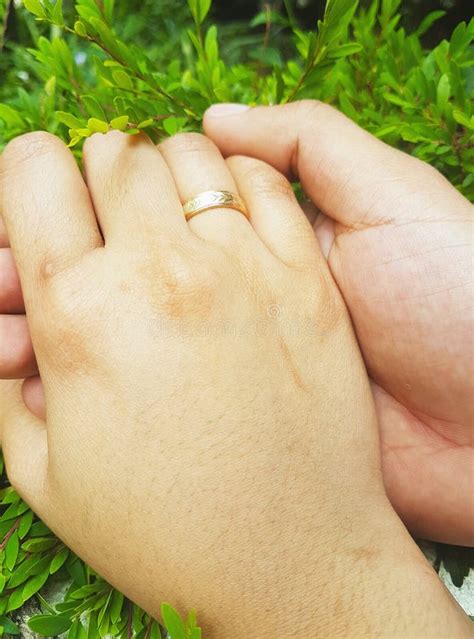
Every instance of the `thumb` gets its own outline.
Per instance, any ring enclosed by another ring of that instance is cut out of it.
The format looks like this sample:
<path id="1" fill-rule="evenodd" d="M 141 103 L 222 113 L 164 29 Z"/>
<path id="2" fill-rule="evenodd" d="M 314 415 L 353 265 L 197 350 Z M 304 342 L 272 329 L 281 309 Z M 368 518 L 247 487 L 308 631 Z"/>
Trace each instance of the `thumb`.
<path id="1" fill-rule="evenodd" d="M 225 156 L 239 154 L 251 156 L 265 161 L 290 178 L 298 179 L 313 203 L 327 215 L 344 226 L 363 228 L 393 222 L 395 210 L 397 222 L 405 218 L 422 220 L 427 215 L 433 220 L 433 209 L 446 212 L 461 203 L 468 207 L 468 202 L 436 171 L 426 164 L 385 144 L 359 127 L 337 110 L 320 102 L 307 100 L 286 105 L 250 108 L 243 105 L 220 104 L 210 107 L 204 117 L 205 134 L 214 141 Z"/>

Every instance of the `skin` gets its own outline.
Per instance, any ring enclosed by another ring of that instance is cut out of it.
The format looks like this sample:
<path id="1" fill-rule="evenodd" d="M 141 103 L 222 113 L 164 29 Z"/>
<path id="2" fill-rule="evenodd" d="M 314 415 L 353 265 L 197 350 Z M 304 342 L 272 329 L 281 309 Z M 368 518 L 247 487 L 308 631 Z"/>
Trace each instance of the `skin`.
<path id="1" fill-rule="evenodd" d="M 240 105 L 217 105 L 206 112 L 204 130 L 225 155 L 243 154 L 264 160 L 292 179 L 298 179 L 315 206 L 325 214 L 316 219 L 315 228 L 328 259 L 329 267 L 348 307 L 372 383 L 380 428 L 385 486 L 392 503 L 410 530 L 420 537 L 464 545 L 474 545 L 474 361 L 472 345 L 473 325 L 473 286 L 472 263 L 474 207 L 429 165 L 390 147 L 362 130 L 335 109 L 311 100 L 290 105 L 249 109 Z"/>
<path id="2" fill-rule="evenodd" d="M 472 206 L 437 172 L 415 159 L 397 151 L 368 135 L 331 107 L 308 101 L 285 106 L 236 111 L 235 105 L 215 107 L 207 112 L 203 127 L 225 155 L 240 153 L 265 160 L 293 179 L 300 179 L 309 197 L 324 214 L 312 215 L 315 232 L 349 310 L 370 376 L 380 426 L 384 481 L 389 497 L 404 522 L 415 535 L 451 543 L 474 545 L 474 504 L 473 401 L 474 359 L 472 353 Z M 13 378 L 37 375 L 37 366 L 25 316 L 20 285 L 6 231 L 0 222 L 0 335 L 0 377 Z M 35 414 L 44 418 L 44 401 L 40 379 L 34 378 L 25 386 L 24 399 Z"/>
<path id="3" fill-rule="evenodd" d="M 89 138 L 84 151 L 85 183 L 67 147 L 46 133 L 29 134 L 10 142 L 0 161 L 0 204 L 21 281 L 29 326 L 44 389 L 47 418 L 45 422 L 27 410 L 19 380 L 0 384 L 2 442 L 10 482 L 47 524 L 99 573 L 155 616 L 164 597 L 183 610 L 196 605 L 207 639 L 290 636 L 295 639 L 314 637 L 471 637 L 471 625 L 421 555 L 388 502 L 383 489 L 373 396 L 346 308 L 310 227 L 283 176 L 262 162 L 242 157 L 223 159 L 216 147 L 201 135 L 180 135 L 155 148 L 147 139 L 114 132 Z M 186 223 L 181 204 L 194 194 L 213 188 L 240 192 L 249 207 L 250 220 L 232 210 L 209 211 Z"/>

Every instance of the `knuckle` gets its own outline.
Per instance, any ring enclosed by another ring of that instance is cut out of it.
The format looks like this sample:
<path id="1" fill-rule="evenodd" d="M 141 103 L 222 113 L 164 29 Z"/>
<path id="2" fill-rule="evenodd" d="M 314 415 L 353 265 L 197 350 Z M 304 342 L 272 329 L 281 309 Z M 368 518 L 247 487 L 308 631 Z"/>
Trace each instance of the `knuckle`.
<path id="1" fill-rule="evenodd" d="M 53 135 L 44 131 L 37 131 L 19 136 L 8 143 L 2 155 L 2 163 L 9 163 L 16 165 L 35 160 L 43 156 L 48 155 L 64 145 L 60 139 Z"/>
<path id="2" fill-rule="evenodd" d="M 307 122 L 307 118 L 314 118 L 317 114 L 318 118 L 321 114 L 332 113 L 334 112 L 334 108 L 318 100 L 308 99 L 304 99 L 294 103 L 290 108 L 293 108 L 297 116 L 304 118 L 303 122 Z"/>
<path id="3" fill-rule="evenodd" d="M 212 141 L 205 136 L 198 133 L 191 132 L 187 133 L 180 133 L 169 138 L 163 142 L 161 146 L 166 150 L 170 149 L 174 152 L 194 154 L 201 153 L 207 149 L 214 149 L 215 147 Z"/>
<path id="4" fill-rule="evenodd" d="M 34 314 L 31 323 L 31 327 L 39 352 L 44 353 L 57 369 L 63 372 L 82 370 L 93 370 L 96 366 L 99 352 L 97 346 L 104 341 L 103 326 L 107 320 L 106 297 L 88 290 L 81 281 L 70 275 L 61 274 L 53 279 L 44 291 L 44 305 L 48 313 Z"/>
<path id="5" fill-rule="evenodd" d="M 329 275 L 325 275 L 320 273 L 315 283 L 313 274 L 312 293 L 308 297 L 311 312 L 315 319 L 316 325 L 321 333 L 327 333 L 337 329 L 344 323 L 347 323 L 347 310 L 340 293 Z"/>
<path id="6" fill-rule="evenodd" d="M 153 306 L 160 315 L 164 315 L 172 319 L 183 319 L 195 317 L 208 317 L 214 305 L 218 289 L 218 276 L 214 270 L 200 261 L 192 259 L 191 257 L 176 250 L 170 250 L 164 256 L 162 253 L 158 267 L 158 274 L 156 263 L 152 266 L 147 262 L 141 267 L 148 273 L 147 280 L 148 295 L 152 302 Z"/>
<path id="7" fill-rule="evenodd" d="M 83 150 L 86 155 L 92 151 L 102 150 L 104 153 L 110 151 L 111 149 L 120 150 L 129 144 L 132 140 L 132 136 L 117 130 L 112 130 L 105 133 L 96 132 L 86 139 Z"/>
<path id="8" fill-rule="evenodd" d="M 263 196 L 280 196 L 285 199 L 293 199 L 294 195 L 292 187 L 289 181 L 279 171 L 259 160 L 241 157 L 231 158 L 231 163 L 238 167 L 243 179 L 250 182 L 258 195 Z"/>

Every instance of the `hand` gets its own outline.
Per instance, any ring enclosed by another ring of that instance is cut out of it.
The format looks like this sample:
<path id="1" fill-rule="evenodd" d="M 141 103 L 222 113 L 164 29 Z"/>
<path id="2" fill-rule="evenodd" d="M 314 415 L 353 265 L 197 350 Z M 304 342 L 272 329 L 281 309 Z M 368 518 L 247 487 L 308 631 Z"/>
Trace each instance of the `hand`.
<path id="1" fill-rule="evenodd" d="M 433 168 L 378 141 L 331 107 L 308 101 L 285 106 L 250 109 L 225 105 L 210 108 L 205 118 L 205 131 L 225 155 L 242 154 L 265 160 L 287 175 L 299 179 L 306 193 L 324 214 L 315 223 L 333 275 L 350 310 L 356 333 L 370 374 L 381 432 L 385 487 L 393 504 L 411 531 L 421 537 L 474 546 L 474 502 L 472 498 L 474 461 L 473 412 L 474 360 L 472 346 L 472 237 L 473 207 Z"/>
<path id="2" fill-rule="evenodd" d="M 57 139 L 45 133 L 29 134 L 10 143 L 0 162 L 0 203 L 20 275 L 30 330 L 45 392 L 47 423 L 32 415 L 22 400 L 22 382 L 2 382 L 2 441 L 9 477 L 14 487 L 55 532 L 98 572 L 155 616 L 163 596 L 181 607 L 197 606 L 208 638 L 340 636 L 350 627 L 363 636 L 378 636 L 389 629 L 393 636 L 469 636 L 470 626 L 405 532 L 385 498 L 379 465 L 376 421 L 369 384 L 345 308 L 312 233 L 284 177 L 257 160 L 235 157 L 225 162 L 211 142 L 199 135 L 182 135 L 166 141 L 158 150 L 147 139 L 116 133 L 91 136 L 84 149 L 85 184 L 69 150 Z M 232 210 L 207 211 L 186 223 L 181 204 L 208 188 L 240 192 L 249 207 L 250 220 Z M 430 605 L 430 619 L 418 613 Z"/>

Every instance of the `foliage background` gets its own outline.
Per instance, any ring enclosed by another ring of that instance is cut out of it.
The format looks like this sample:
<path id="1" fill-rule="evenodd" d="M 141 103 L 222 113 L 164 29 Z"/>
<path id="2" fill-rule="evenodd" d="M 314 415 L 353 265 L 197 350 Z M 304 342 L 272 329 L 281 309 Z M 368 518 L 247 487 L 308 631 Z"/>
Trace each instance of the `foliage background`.
<path id="1" fill-rule="evenodd" d="M 82 141 L 91 134 L 117 128 L 133 135 L 143 129 L 155 140 L 182 130 L 199 130 L 203 112 L 212 102 L 279 103 L 311 97 L 332 103 L 374 135 L 436 166 L 467 197 L 474 201 L 474 47 L 474 21 L 453 23 L 464 10 L 458 6 L 450 14 L 439 8 L 422 16 L 427 1 L 374 0 L 359 7 L 356 0 L 332 0 L 327 4 L 286 0 L 264 3 L 259 7 L 244 0 L 211 4 L 211 0 L 193 0 L 177 3 L 172 0 L 78 0 L 74 3 L 53 0 L 0 0 L 0 147 L 18 134 L 42 128 L 63 137 L 80 160 Z M 105 583 L 58 541 L 17 496 L 3 475 L 0 497 L 0 632 L 12 637 L 22 633 L 15 621 L 19 610 L 31 599 L 43 614 L 32 617 L 29 627 L 40 635 L 55 636 L 65 631 L 71 639 L 111 636 L 150 639 L 166 636 L 166 630 Z M 474 562 L 472 550 L 438 546 L 435 568 L 443 561 L 458 586 Z M 163 621 L 172 639 L 198 639 L 200 633 L 192 614 L 184 621 L 166 603 L 162 610 Z M 63 585 L 60 601 L 50 599 L 51 584 Z"/>

